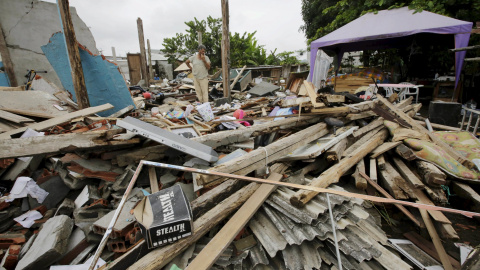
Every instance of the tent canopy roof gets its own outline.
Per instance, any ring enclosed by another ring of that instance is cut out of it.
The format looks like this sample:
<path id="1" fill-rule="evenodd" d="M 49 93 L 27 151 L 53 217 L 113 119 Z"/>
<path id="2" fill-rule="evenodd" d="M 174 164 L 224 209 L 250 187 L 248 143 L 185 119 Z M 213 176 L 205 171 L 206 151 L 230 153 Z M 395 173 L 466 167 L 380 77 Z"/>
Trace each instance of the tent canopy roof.
<path id="1" fill-rule="evenodd" d="M 472 23 L 459 20 L 425 11 L 415 13 L 415 10 L 409 10 L 408 7 L 404 7 L 396 9 L 379 11 L 377 14 L 373 13 L 369 13 L 356 19 L 348 24 L 325 36 L 312 42 L 311 46 L 316 48 L 323 47 L 342 47 L 338 44 L 347 43 L 380 40 L 422 33 L 451 34 L 470 33 L 472 27 Z M 361 51 L 361 48 L 356 49 Z"/>
<path id="2" fill-rule="evenodd" d="M 376 13 L 368 13 L 362 16 L 329 34 L 311 43 L 310 66 L 310 78 L 313 78 L 313 69 L 318 49 L 331 50 L 335 51 L 339 61 L 345 52 L 377 49 L 381 49 L 395 47 L 405 44 L 406 38 L 415 34 L 423 33 L 442 34 L 451 34 L 455 35 L 455 48 L 467 47 L 473 23 L 459 20 L 426 11 L 417 12 L 406 7 L 396 9 L 380 11 Z M 455 52 L 456 87 L 457 86 L 466 51 Z"/>

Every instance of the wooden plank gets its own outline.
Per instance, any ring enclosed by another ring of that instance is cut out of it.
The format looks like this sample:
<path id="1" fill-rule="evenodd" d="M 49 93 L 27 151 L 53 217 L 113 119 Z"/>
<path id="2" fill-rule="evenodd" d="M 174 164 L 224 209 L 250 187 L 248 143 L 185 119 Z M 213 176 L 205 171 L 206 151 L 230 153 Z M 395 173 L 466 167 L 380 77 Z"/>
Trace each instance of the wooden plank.
<path id="1" fill-rule="evenodd" d="M 345 148 L 347 143 L 346 138 L 358 127 L 353 127 L 342 133 L 339 132 L 336 137 L 322 137 L 303 146 L 296 149 L 291 153 L 280 159 L 281 160 L 305 160 L 315 158 L 325 152 L 325 156 L 330 156 L 331 162 L 334 159 L 338 161 Z M 333 148 L 337 148 L 334 151 Z M 336 155 L 334 158 L 332 155 Z M 341 155 L 339 156 L 337 154 Z"/>
<path id="2" fill-rule="evenodd" d="M 434 247 L 433 243 L 425 239 L 420 235 L 415 232 L 411 231 L 413 232 L 408 232 L 403 234 L 404 236 L 418 247 L 438 261 L 440 261 L 440 258 Z M 452 257 L 447 254 L 448 257 L 450 262 L 454 268 L 455 269 L 460 269 L 461 267 L 460 263 L 456 259 Z"/>
<path id="3" fill-rule="evenodd" d="M 396 147 L 402 143 L 402 142 L 398 141 L 400 142 L 387 142 L 381 145 L 375 149 L 371 152 L 371 158 L 375 158 L 384 153 Z"/>
<path id="4" fill-rule="evenodd" d="M 14 65 L 11 59 L 10 55 L 5 38 L 4 32 L 3 31 L 1 23 L 0 25 L 0 55 L 7 75 L 11 86 L 13 87 L 17 87 L 18 85 L 15 75 L 14 70 Z"/>
<path id="5" fill-rule="evenodd" d="M 25 117 L 8 112 L 9 111 L 0 110 L 0 118 L 13 122 L 21 124 L 22 123 L 28 123 L 35 122 L 35 120 Z"/>
<path id="6" fill-rule="evenodd" d="M 365 178 L 370 185 L 371 185 L 384 196 L 387 198 L 393 199 L 393 197 L 385 190 L 374 181 L 368 177 L 365 173 L 360 173 L 361 176 Z M 419 222 L 415 216 L 408 211 L 405 207 L 401 205 L 395 204 L 396 207 L 400 210 L 411 220 L 418 226 L 422 228 L 423 227 L 424 227 L 422 223 Z"/>
<path id="7" fill-rule="evenodd" d="M 435 248 L 440 258 L 440 260 L 445 270 L 453 270 L 452 264 L 451 264 L 447 254 L 443 246 L 436 230 L 430 217 L 425 209 L 419 209 L 420 212 L 427 229 L 432 240 Z"/>
<path id="8" fill-rule="evenodd" d="M 266 184 L 262 184 L 255 192 L 222 228 L 209 242 L 188 266 L 187 269 L 209 269 L 221 255 L 224 250 L 225 250 L 235 237 L 251 218 L 268 197 L 276 188 L 276 186 Z M 273 173 L 267 178 L 273 181 L 279 181 L 282 179 L 282 175 L 277 173 Z"/>
<path id="9" fill-rule="evenodd" d="M 160 269 L 173 259 L 177 255 L 186 249 L 190 245 L 195 242 L 226 218 L 237 208 L 243 204 L 258 189 L 260 185 L 255 183 L 250 183 L 226 199 L 216 205 L 215 207 L 199 218 L 195 220 L 193 226 L 194 230 L 191 236 L 177 241 L 175 244 L 169 245 L 155 249 L 129 267 L 128 269 L 142 269 L 146 270 L 153 269 Z M 100 269 L 111 269 L 116 265 L 112 263 Z M 274 170 L 272 165 L 272 172 L 278 172 Z"/>
<path id="10" fill-rule="evenodd" d="M 453 127 L 444 125 L 437 124 L 435 123 L 431 123 L 431 126 L 436 130 L 456 131 L 460 131 L 461 129 L 457 127 Z M 416 122 L 423 126 L 426 126 L 426 123 L 424 121 L 416 120 Z"/>
<path id="11" fill-rule="evenodd" d="M 25 138 L 7 139 L 0 140 L 0 159 L 7 158 L 12 158 L 30 156 L 42 154 L 49 154 L 71 152 L 82 149 L 98 149 L 112 146 L 125 145 L 132 145 L 140 142 L 140 139 L 133 139 L 126 141 L 106 141 L 105 137 L 109 133 L 104 131 L 100 132 L 95 132 L 73 133 Z M 32 147 L 33 144 L 36 147 Z"/>
<path id="12" fill-rule="evenodd" d="M 141 70 L 142 78 L 147 86 L 149 85 L 149 79 L 147 67 L 148 66 L 147 62 L 145 46 L 145 41 L 143 29 L 143 23 L 141 19 L 142 18 L 137 18 L 137 26 L 139 42 L 140 51 L 141 59 L 140 57 L 141 66 Z"/>
<path id="13" fill-rule="evenodd" d="M 377 157 L 377 161 L 378 167 L 381 171 L 384 170 L 385 170 L 386 165 L 385 167 L 386 162 L 385 161 L 385 157 L 382 155 L 381 155 Z"/>
<path id="14" fill-rule="evenodd" d="M 311 102 L 314 108 L 323 107 L 325 106 L 325 104 L 317 102 L 316 100 L 317 98 L 317 93 L 315 92 L 314 85 L 310 82 L 306 80 L 304 80 L 305 90 L 306 88 L 307 93 L 311 100 Z"/>
<path id="15" fill-rule="evenodd" d="M 246 65 L 244 65 L 241 70 L 237 75 L 232 83 L 231 82 L 230 89 L 233 89 L 234 86 L 238 81 L 242 75 L 246 67 Z"/>
<path id="16" fill-rule="evenodd" d="M 243 175 L 266 166 L 266 161 L 273 162 L 285 156 L 293 150 L 325 135 L 328 131 L 326 123 L 319 123 L 315 125 L 293 134 L 264 147 L 256 149 L 245 155 L 214 167 L 210 169 L 217 172 L 238 174 L 239 175 Z M 217 184 L 224 179 L 222 177 L 211 175 L 197 175 L 197 184 L 206 186 L 207 184 L 211 186 Z"/>
<path id="17" fill-rule="evenodd" d="M 396 147 L 395 152 L 401 157 L 406 160 L 411 161 L 416 159 L 416 155 L 414 153 L 411 149 L 403 144 L 401 144 Z"/>
<path id="18" fill-rule="evenodd" d="M 345 114 L 349 112 L 350 112 L 350 108 L 345 106 L 341 107 L 323 108 L 316 108 L 311 110 L 311 112 L 319 115 L 330 114 Z"/>
<path id="19" fill-rule="evenodd" d="M 434 165 L 431 163 L 421 160 L 417 160 L 416 163 L 418 171 L 418 172 L 426 184 L 437 186 L 440 185 L 445 185 L 446 183 L 446 177 L 445 173 L 444 173 Z"/>
<path id="20" fill-rule="evenodd" d="M 372 181 L 377 182 L 378 178 L 377 174 L 377 170 L 376 159 L 370 159 L 370 168 L 369 166 L 370 179 L 372 179 Z"/>
<path id="21" fill-rule="evenodd" d="M 402 160 L 396 157 L 393 157 L 392 160 L 401 176 L 411 184 L 414 188 L 422 189 L 426 186 L 421 181 L 408 167 Z"/>
<path id="22" fill-rule="evenodd" d="M 24 127 L 13 130 L 0 134 L 0 139 L 8 139 L 12 135 L 14 135 L 23 132 L 28 128 L 38 131 L 42 131 L 44 130 L 63 123 L 68 122 L 73 119 L 83 116 L 89 115 L 108 110 L 115 107 L 108 103 L 103 105 L 87 108 L 82 110 L 70 113 L 57 117 L 44 121 L 29 125 L 28 127 Z"/>
<path id="23" fill-rule="evenodd" d="M 392 196 L 396 199 L 403 200 L 409 199 L 409 196 L 403 191 L 397 183 L 401 181 L 402 180 L 398 179 L 399 175 L 395 173 L 394 169 L 393 168 L 390 164 L 386 162 L 385 165 L 385 169 L 380 171 L 379 176 L 380 179 L 384 188 L 388 190 Z"/>
<path id="24" fill-rule="evenodd" d="M 392 111 L 399 116 L 402 120 L 406 122 L 410 125 L 416 130 L 429 136 L 432 141 L 437 145 L 447 152 L 449 155 L 468 168 L 473 168 L 475 165 L 469 160 L 457 152 L 447 144 L 426 129 L 426 128 L 419 124 L 413 119 L 397 108 L 380 95 L 377 95 L 377 99 L 379 100 Z"/>
<path id="25" fill-rule="evenodd" d="M 151 191 L 152 194 L 158 192 L 159 190 L 158 180 L 157 177 L 155 167 L 151 166 L 150 168 L 149 166 L 149 176 Z"/>
<path id="26" fill-rule="evenodd" d="M 353 136 L 356 138 L 360 137 L 365 134 L 372 130 L 373 130 L 379 127 L 379 126 L 383 126 L 383 123 L 384 119 L 380 117 L 379 118 L 371 122 L 367 125 L 353 132 Z"/>
<path id="27" fill-rule="evenodd" d="M 461 183 L 456 181 L 452 181 L 451 183 L 452 185 L 453 191 L 460 197 L 468 200 L 472 202 L 473 204 L 472 208 L 476 211 L 478 212 L 480 209 L 480 195 L 467 184 Z"/>
<path id="28" fill-rule="evenodd" d="M 57 3 L 66 43 L 69 58 L 71 67 L 72 79 L 78 105 L 80 109 L 84 109 L 90 107 L 89 99 L 85 83 L 83 71 L 79 51 L 69 7 L 69 0 L 58 0 Z"/>
<path id="29" fill-rule="evenodd" d="M 357 163 L 356 168 L 354 174 L 351 176 L 353 176 L 355 181 L 355 185 L 358 189 L 362 190 L 366 190 L 368 185 L 367 181 L 366 180 L 362 175 L 361 177 L 361 173 L 365 174 L 365 164 L 364 159 L 362 159 Z"/>
<path id="30" fill-rule="evenodd" d="M 21 86 L 14 87 L 10 87 L 0 86 L 0 91 L 25 91 L 25 85 L 21 85 Z"/>
<path id="31" fill-rule="evenodd" d="M 379 145 L 383 143 L 388 134 L 387 130 L 382 130 L 370 138 L 371 139 L 348 156 L 341 160 L 341 161 L 322 173 L 319 177 L 313 179 L 308 185 L 309 186 L 319 187 L 324 188 L 328 187 L 330 184 L 338 182 L 341 176 L 352 167 L 367 155 L 371 151 Z M 309 201 L 318 194 L 318 192 L 307 190 L 299 190 L 290 198 L 290 202 L 294 205 L 298 207 L 302 207 Z"/>
<path id="32" fill-rule="evenodd" d="M 330 149 L 325 152 L 325 156 L 328 162 L 332 163 L 336 163 L 340 161 L 342 157 L 343 153 L 347 147 L 348 142 L 348 138 L 344 138 L 339 141 Z"/>
<path id="33" fill-rule="evenodd" d="M 374 135 L 383 130 L 385 130 L 385 127 L 383 126 L 379 126 L 371 131 L 360 139 L 350 146 L 343 152 L 342 156 L 344 157 L 350 155 L 360 147 L 369 141 Z"/>
<path id="34" fill-rule="evenodd" d="M 18 114 L 31 116 L 45 118 L 52 118 L 67 114 L 69 111 L 61 111 L 54 107 L 54 105 L 60 105 L 60 101 L 52 94 L 40 91 L 20 91 L 16 92 L 12 91 L 0 91 L 0 109 L 13 113 Z"/>

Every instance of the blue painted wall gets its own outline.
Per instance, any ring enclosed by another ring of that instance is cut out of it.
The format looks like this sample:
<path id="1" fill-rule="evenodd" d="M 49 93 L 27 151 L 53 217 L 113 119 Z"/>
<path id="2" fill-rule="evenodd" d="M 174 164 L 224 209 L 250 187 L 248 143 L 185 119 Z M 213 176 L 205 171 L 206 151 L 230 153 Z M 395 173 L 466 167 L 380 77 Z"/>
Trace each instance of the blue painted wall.
<path id="1" fill-rule="evenodd" d="M 116 65 L 103 59 L 100 55 L 94 56 L 79 46 L 80 56 L 89 100 L 92 107 L 108 103 L 112 104 L 115 108 L 97 114 L 106 117 L 130 105 L 135 105 L 125 82 Z M 73 85 L 68 56 L 63 33 L 58 32 L 51 37 L 48 44 L 42 46 L 42 50 L 57 74 L 64 88 L 71 93 L 76 103 L 76 97 Z"/>
<path id="2" fill-rule="evenodd" d="M 6 87 L 10 86 L 9 80 L 6 73 L 4 72 L 0 72 L 0 86 L 6 86 Z M 0 69 L 4 67 L 3 63 L 4 62 L 0 61 Z"/>

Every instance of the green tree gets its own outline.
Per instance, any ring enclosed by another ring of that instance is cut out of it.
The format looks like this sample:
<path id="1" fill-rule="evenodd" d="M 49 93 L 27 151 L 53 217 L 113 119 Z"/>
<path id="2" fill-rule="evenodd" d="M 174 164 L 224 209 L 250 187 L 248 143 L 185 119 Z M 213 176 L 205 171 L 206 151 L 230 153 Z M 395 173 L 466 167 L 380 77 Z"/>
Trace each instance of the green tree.
<path id="1" fill-rule="evenodd" d="M 169 63 L 175 64 L 178 61 L 185 61 L 187 57 L 194 54 L 197 50 L 198 44 L 197 30 L 202 32 L 202 42 L 206 47 L 206 53 L 210 58 L 212 67 L 221 66 L 221 55 L 222 25 L 221 19 L 215 19 L 208 15 L 207 20 L 199 20 L 195 18 L 191 21 L 185 22 L 187 28 L 185 33 L 177 33 L 175 37 L 165 38 L 163 42 L 164 49 L 161 50 L 169 60 Z M 241 67 L 245 65 L 253 66 L 266 65 L 298 64 L 297 58 L 293 56 L 293 52 L 283 52 L 276 55 L 276 49 L 267 56 L 264 45 L 260 45 L 255 36 L 256 32 L 250 33 L 246 32 L 242 34 L 236 33 L 230 33 L 230 63 L 231 67 Z"/>
<path id="2" fill-rule="evenodd" d="M 299 28 L 303 31 L 310 42 L 323 36 L 337 29 L 363 15 L 369 12 L 376 12 L 380 10 L 397 8 L 406 6 L 419 12 L 424 10 L 462 20 L 475 22 L 480 20 L 480 1 L 476 0 L 409 0 L 405 1 L 385 0 L 360 0 L 356 1 L 340 0 L 302 0 L 302 16 L 305 24 Z"/>

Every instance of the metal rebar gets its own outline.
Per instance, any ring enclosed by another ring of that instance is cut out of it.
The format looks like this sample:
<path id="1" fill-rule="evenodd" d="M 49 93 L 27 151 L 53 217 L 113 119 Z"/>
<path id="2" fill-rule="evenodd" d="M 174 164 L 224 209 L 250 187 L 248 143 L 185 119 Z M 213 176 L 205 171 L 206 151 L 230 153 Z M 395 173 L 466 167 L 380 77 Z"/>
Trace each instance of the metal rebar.
<path id="1" fill-rule="evenodd" d="M 342 270 L 342 263 L 341 259 L 340 254 L 336 232 L 336 225 L 335 221 L 333 217 L 333 210 L 331 206 L 329 195 L 327 192 L 326 197 L 327 195 L 327 200 L 329 211 L 330 218 L 332 227 L 332 230 L 334 238 L 336 252 L 338 264 L 338 269 L 341 270 Z"/>

